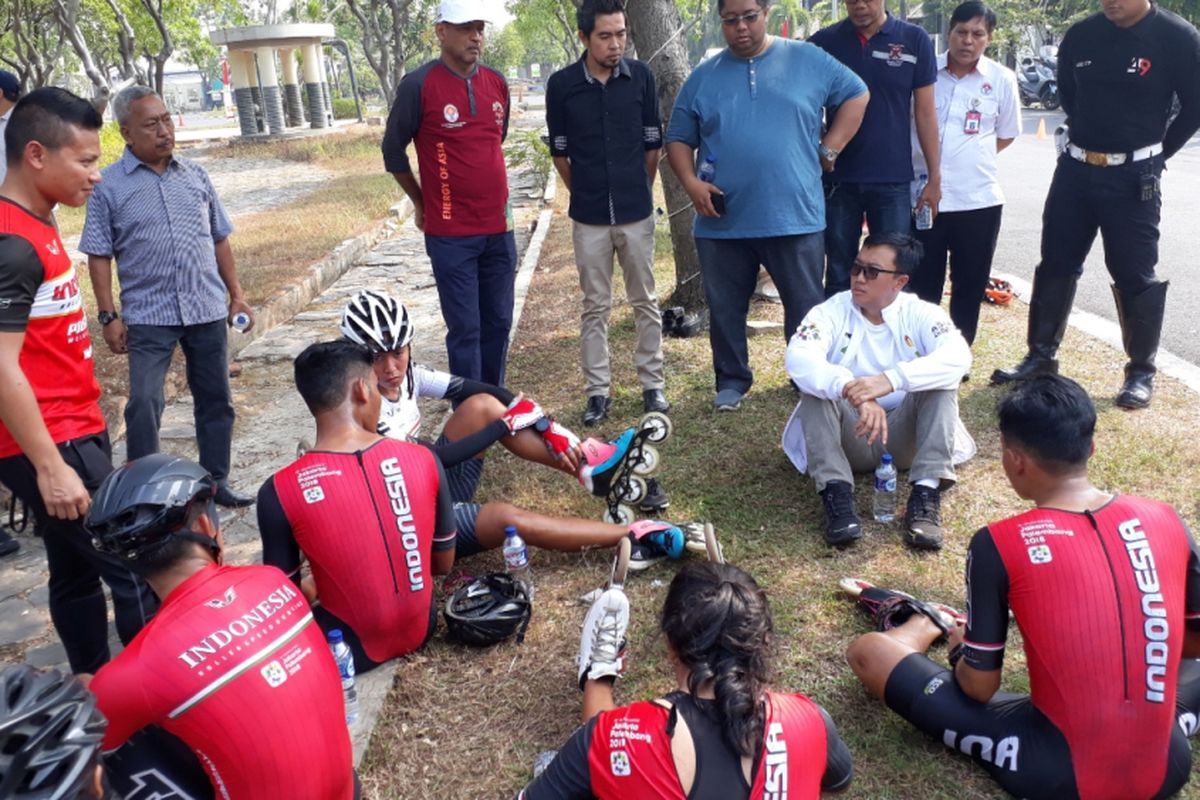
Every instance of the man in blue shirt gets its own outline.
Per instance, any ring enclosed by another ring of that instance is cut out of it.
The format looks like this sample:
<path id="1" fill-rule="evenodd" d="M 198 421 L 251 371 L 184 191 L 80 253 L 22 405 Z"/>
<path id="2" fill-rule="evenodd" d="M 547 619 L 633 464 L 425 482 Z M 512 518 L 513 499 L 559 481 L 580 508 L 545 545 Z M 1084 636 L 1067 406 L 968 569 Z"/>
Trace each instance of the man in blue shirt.
<path id="1" fill-rule="evenodd" d="M 553 74 L 547 83 L 546 112 L 553 161 L 571 195 L 569 213 L 573 223 L 573 243 L 583 296 L 581 344 L 587 401 L 582 423 L 591 426 L 607 418 L 611 377 L 607 336 L 612 297 L 613 255 L 619 258 L 629 303 L 632 307 L 638 340 L 634 360 L 642 387 L 644 411 L 666 411 L 670 408 L 664 394 L 661 316 L 656 295 L 653 268 L 655 244 L 652 187 L 663 139 L 654 77 L 643 62 L 625 58 L 626 17 L 622 0 L 588 0 L 577 12 L 579 36 L 587 51 L 578 61 Z"/>
<path id="2" fill-rule="evenodd" d="M 941 192 L 939 141 L 934 96 L 937 69 L 935 52 L 928 34 L 921 28 L 888 15 L 883 0 L 846 0 L 847 19 L 815 33 L 810 40 L 855 72 L 865 82 L 872 95 L 860 129 L 845 148 L 830 147 L 822 151 L 822 165 L 825 170 L 826 208 L 825 248 L 828 261 L 825 289 L 827 297 L 850 289 L 849 268 L 859 250 L 864 213 L 872 234 L 911 232 L 913 164 L 910 136 L 911 122 L 915 127 L 927 169 L 927 179 L 915 206 L 928 205 L 936 215 Z"/>
<path id="3" fill-rule="evenodd" d="M 692 200 L 697 213 L 694 230 L 708 304 L 718 410 L 735 410 L 753 382 L 744 327 L 760 264 L 766 268 L 779 291 L 785 310 L 785 339 L 793 333 L 810 308 L 823 300 L 821 281 L 824 257 L 824 202 L 818 148 L 841 150 L 857 131 L 869 97 L 862 81 L 828 54 L 808 44 L 766 35 L 766 0 L 718 0 L 718 11 L 728 48 L 697 66 L 679 91 L 667 130 L 668 161 Z M 695 172 L 695 156 L 716 168 L 712 180 L 703 182 Z M 836 108 L 822 137 L 822 108 Z"/>
<path id="4" fill-rule="evenodd" d="M 255 314 L 243 296 L 229 239 L 233 228 L 205 170 L 196 163 L 174 157 L 174 129 L 171 115 L 160 97 L 147 87 L 137 85 L 123 90 L 113 101 L 113 111 L 127 145 L 122 158 L 101 172 L 104 179 L 91 196 L 79 249 L 86 254 L 104 340 L 113 353 L 129 355 L 129 399 L 125 413 L 128 460 L 158 452 L 160 423 L 165 404 L 163 386 L 176 346 L 183 346 L 189 388 L 192 394 L 199 461 L 219 483 L 215 501 L 230 508 L 251 505 L 253 497 L 234 491 L 228 483 L 234 419 L 227 360 L 227 328 L 237 314 L 246 314 L 252 327 Z M 119 314 L 113 297 L 112 260 L 117 259 L 121 306 Z"/>

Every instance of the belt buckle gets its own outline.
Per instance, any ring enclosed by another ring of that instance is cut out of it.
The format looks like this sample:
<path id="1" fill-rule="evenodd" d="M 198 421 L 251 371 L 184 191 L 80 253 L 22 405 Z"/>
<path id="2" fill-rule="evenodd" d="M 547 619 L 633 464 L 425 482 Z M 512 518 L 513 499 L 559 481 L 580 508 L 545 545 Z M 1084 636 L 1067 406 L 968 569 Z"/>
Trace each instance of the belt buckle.
<path id="1" fill-rule="evenodd" d="M 1085 160 L 1087 164 L 1095 166 L 1109 166 L 1109 154 L 1085 150 Z"/>

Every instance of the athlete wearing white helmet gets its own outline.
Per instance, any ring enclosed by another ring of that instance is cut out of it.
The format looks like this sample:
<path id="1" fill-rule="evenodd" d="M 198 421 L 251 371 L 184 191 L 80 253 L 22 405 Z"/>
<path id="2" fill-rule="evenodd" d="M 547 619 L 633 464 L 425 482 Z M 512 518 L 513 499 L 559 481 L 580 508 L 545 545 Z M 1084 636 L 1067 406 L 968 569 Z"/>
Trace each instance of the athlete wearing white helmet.
<path id="1" fill-rule="evenodd" d="M 448 399 L 456 405 L 433 449 L 446 469 L 452 496 L 456 503 L 470 502 L 481 477 L 484 451 L 497 441 L 521 458 L 575 475 L 589 488 L 598 481 L 584 458 L 579 437 L 547 416 L 536 402 L 501 388 L 412 363 L 410 350 L 415 328 L 405 306 L 387 293 L 365 289 L 351 298 L 344 310 L 340 328 L 344 337 L 368 348 L 373 356 L 374 369 L 382 399 L 378 428 L 380 434 L 402 440 L 419 440 L 421 414 L 417 397 Z M 595 463 L 620 467 L 621 458 L 614 445 L 597 441 L 588 441 L 588 452 L 599 454 Z"/>

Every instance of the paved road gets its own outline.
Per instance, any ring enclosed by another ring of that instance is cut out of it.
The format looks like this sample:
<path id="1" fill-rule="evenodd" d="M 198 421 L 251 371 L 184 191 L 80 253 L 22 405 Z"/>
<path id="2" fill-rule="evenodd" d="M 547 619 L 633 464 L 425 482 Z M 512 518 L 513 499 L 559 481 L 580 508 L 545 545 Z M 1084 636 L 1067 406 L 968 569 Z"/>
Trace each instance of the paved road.
<path id="1" fill-rule="evenodd" d="M 1184 150 L 1172 158 L 1163 180 L 1164 201 L 1161 230 L 1159 276 L 1172 280 L 1168 301 L 1163 347 L 1194 364 L 1200 364 L 1200 316 L 1194 312 L 1200 305 L 1200 286 L 1195 279 L 1198 273 L 1193 263 L 1200 255 L 1200 138 L 1194 138 Z M 1000 177 L 1007 200 L 995 265 L 996 271 L 1009 272 L 1030 280 L 1038 260 L 1042 209 L 1056 159 L 1052 138 L 1053 131 L 1064 115 L 1026 109 L 1024 121 L 1024 135 L 1000 156 Z M 1116 321 L 1116 316 L 1099 238 L 1086 264 L 1075 306 Z M 1038 141 L 1034 135 L 1041 119 L 1045 120 L 1048 138 Z"/>

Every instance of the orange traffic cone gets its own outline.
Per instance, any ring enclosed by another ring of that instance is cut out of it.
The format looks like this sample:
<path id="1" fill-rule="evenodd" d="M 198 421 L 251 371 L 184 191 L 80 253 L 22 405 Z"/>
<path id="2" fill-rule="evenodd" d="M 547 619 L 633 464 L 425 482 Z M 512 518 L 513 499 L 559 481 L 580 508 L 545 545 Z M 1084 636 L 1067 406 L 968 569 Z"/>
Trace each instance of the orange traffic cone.
<path id="1" fill-rule="evenodd" d="M 1044 140 L 1047 138 L 1046 127 L 1044 118 L 1040 119 L 1036 134 L 1036 140 Z"/>

